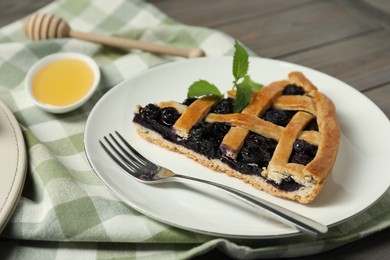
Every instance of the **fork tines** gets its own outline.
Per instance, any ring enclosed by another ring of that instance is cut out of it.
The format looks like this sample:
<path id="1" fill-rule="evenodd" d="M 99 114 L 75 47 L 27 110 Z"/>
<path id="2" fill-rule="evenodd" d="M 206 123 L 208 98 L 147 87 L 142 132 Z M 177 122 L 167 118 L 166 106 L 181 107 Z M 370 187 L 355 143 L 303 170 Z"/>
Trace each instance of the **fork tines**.
<path id="1" fill-rule="evenodd" d="M 111 158 L 121 167 L 126 171 L 132 174 L 138 173 L 139 174 L 143 174 L 146 172 L 156 171 L 157 166 L 144 157 L 129 144 L 122 135 L 115 131 L 116 137 L 111 133 L 108 136 L 110 137 L 104 136 L 103 138 L 106 144 L 106 146 L 103 141 L 99 140 L 99 142 L 102 147 Z"/>

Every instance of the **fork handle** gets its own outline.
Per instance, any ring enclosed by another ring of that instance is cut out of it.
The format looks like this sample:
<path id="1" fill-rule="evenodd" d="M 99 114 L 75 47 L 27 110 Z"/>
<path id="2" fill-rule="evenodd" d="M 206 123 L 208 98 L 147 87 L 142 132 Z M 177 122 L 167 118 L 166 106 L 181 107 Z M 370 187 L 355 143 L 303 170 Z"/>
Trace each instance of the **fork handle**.
<path id="1" fill-rule="evenodd" d="M 303 232 L 311 236 L 316 236 L 321 233 L 326 233 L 328 230 L 327 226 L 306 217 L 274 204 L 259 198 L 230 187 L 224 185 L 201 179 L 193 178 L 193 177 L 176 174 L 174 177 L 179 181 L 180 179 L 187 180 L 204 183 L 221 189 L 231 194 L 235 197 L 253 206 L 259 207 L 263 209 L 272 217 L 277 220 L 290 226 L 294 227 Z"/>

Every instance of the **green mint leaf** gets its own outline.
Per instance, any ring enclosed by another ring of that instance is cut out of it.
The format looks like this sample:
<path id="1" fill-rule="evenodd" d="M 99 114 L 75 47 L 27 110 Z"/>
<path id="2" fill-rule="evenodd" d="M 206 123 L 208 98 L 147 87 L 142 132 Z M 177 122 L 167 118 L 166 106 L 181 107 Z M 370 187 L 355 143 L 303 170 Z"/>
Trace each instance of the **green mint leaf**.
<path id="1" fill-rule="evenodd" d="M 239 84 L 240 85 L 236 85 L 237 90 L 236 95 L 236 97 L 234 105 L 234 112 L 237 113 L 241 112 L 249 103 L 252 97 L 252 89 L 250 86 Z"/>
<path id="2" fill-rule="evenodd" d="M 233 58 L 233 75 L 235 79 L 235 81 L 239 81 L 238 80 L 246 75 L 248 71 L 249 63 L 248 54 L 244 48 L 236 41 L 235 46 L 235 52 Z"/>
<path id="3" fill-rule="evenodd" d="M 213 95 L 221 98 L 224 96 L 223 95 L 216 86 L 212 84 L 205 80 L 199 80 L 191 84 L 188 90 L 187 97 L 190 98 L 205 96 Z"/>
<path id="4" fill-rule="evenodd" d="M 253 81 L 250 77 L 251 76 L 245 75 L 243 81 L 238 85 L 243 85 L 251 87 L 252 89 L 259 90 L 263 87 L 263 85 L 259 83 Z"/>

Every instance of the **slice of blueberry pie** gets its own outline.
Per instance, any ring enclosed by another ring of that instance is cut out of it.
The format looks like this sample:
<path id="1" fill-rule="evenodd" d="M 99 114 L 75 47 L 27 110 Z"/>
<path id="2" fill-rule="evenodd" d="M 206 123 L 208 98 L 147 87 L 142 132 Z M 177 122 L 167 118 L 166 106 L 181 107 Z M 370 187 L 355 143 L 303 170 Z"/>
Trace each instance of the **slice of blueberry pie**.
<path id="1" fill-rule="evenodd" d="M 144 107 L 138 106 L 133 120 L 140 135 L 147 140 L 173 151 L 179 152 L 214 170 L 239 178 L 257 188 L 274 195 L 304 203 L 313 201 L 324 185 L 334 165 L 339 145 L 340 132 L 333 103 L 323 94 L 300 72 L 293 72 L 288 75 L 288 79 L 274 82 L 258 91 L 253 90 L 253 95 L 248 105 L 239 113 L 234 113 L 236 90 L 229 91 L 227 99 L 211 96 L 187 99 L 181 103 L 172 101 L 149 104 Z"/>

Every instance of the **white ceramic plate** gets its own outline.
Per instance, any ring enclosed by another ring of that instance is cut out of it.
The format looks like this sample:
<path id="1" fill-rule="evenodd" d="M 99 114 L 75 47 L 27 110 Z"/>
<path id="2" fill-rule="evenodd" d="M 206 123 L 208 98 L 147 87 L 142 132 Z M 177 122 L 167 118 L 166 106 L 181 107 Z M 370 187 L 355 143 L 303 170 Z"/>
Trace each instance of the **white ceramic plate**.
<path id="1" fill-rule="evenodd" d="M 26 172 L 26 165 L 27 161 L 25 144 L 21 130 L 18 123 L 10 110 L 0 101 L 0 180 L 0 232 L 3 230 L 15 208 L 18 201 L 24 184 Z"/>
<path id="2" fill-rule="evenodd" d="M 123 201 L 144 214 L 160 221 L 177 227 L 202 233 L 228 237 L 253 238 L 264 238 L 297 234 L 296 230 L 266 217 L 261 211 L 240 203 L 231 197 L 218 190 L 201 185 L 165 184 L 156 186 L 141 184 L 130 177 L 116 165 L 104 152 L 97 141 L 109 133 L 116 130 L 123 134 L 137 150 L 153 161 L 178 173 L 185 174 L 229 185 L 293 210 L 326 225 L 333 225 L 350 217 L 365 209 L 378 199 L 389 188 L 390 178 L 388 171 L 390 167 L 390 124 L 388 119 L 376 105 L 353 88 L 338 80 L 320 72 L 294 64 L 273 60 L 258 58 L 251 59 L 249 73 L 254 80 L 264 84 L 286 78 L 288 73 L 294 70 L 302 71 L 320 90 L 331 98 L 335 103 L 342 132 L 339 154 L 332 175 L 318 198 L 311 205 L 304 205 L 271 196 L 224 174 L 212 171 L 181 155 L 169 151 L 147 142 L 138 136 L 132 123 L 134 109 L 137 104 L 143 105 L 160 101 L 171 100 L 181 101 L 185 99 L 188 87 L 195 81 L 201 79 L 208 80 L 224 90 L 230 89 L 232 80 L 232 57 L 202 58 L 173 63 L 151 69 L 120 84 L 110 91 L 96 104 L 87 121 L 85 132 L 85 145 L 86 153 L 93 168 L 102 181 Z"/>

